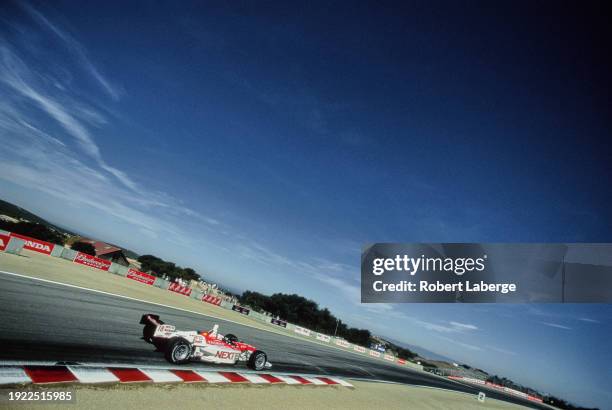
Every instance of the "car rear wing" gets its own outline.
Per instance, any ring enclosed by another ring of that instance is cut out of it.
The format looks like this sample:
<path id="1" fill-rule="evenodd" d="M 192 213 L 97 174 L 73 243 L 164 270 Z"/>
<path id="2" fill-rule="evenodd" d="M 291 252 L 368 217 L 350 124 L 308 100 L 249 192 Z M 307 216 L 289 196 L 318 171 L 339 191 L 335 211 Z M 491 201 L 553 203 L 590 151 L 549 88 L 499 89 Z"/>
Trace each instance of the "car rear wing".
<path id="1" fill-rule="evenodd" d="M 164 324 L 164 322 L 160 319 L 159 315 L 149 314 L 145 314 L 141 317 L 140 324 L 147 325 L 151 325 L 158 326 Z"/>

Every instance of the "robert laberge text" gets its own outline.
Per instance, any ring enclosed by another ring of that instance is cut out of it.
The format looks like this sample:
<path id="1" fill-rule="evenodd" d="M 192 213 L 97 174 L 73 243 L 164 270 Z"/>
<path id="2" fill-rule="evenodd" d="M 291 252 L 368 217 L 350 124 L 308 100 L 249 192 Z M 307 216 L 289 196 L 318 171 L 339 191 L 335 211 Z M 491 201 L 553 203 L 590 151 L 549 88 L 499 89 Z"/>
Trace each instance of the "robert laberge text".
<path id="1" fill-rule="evenodd" d="M 417 284 L 413 282 L 404 280 L 396 283 L 385 283 L 382 281 L 377 281 L 373 282 L 373 289 L 377 292 L 397 291 L 402 292 L 479 292 L 500 292 L 504 294 L 516 291 L 517 287 L 515 283 L 488 283 L 483 281 L 475 282 L 468 281 L 455 283 L 444 283 L 439 281 L 433 282 L 422 280 Z"/>

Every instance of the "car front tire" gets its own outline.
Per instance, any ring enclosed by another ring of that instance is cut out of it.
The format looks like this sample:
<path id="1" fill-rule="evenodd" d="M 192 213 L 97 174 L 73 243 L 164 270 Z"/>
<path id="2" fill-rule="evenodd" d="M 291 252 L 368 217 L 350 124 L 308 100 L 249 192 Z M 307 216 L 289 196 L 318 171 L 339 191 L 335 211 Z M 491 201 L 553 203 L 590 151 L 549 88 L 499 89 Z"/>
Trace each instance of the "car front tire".
<path id="1" fill-rule="evenodd" d="M 263 351 L 255 350 L 251 355 L 248 360 L 247 365 L 250 369 L 258 371 L 264 369 L 267 361 L 267 356 Z"/>

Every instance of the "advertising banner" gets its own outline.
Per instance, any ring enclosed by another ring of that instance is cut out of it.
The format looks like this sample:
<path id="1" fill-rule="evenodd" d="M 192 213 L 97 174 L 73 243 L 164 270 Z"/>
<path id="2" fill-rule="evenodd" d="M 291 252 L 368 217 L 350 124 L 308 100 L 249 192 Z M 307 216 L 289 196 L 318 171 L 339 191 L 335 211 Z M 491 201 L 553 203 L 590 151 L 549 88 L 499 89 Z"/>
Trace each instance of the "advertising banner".
<path id="1" fill-rule="evenodd" d="M 192 289 L 188 287 L 184 287 L 175 282 L 169 284 L 168 290 L 177 293 L 187 296 L 191 295 Z"/>
<path id="2" fill-rule="evenodd" d="M 366 352 L 366 348 L 361 346 L 355 345 L 354 346 L 354 350 L 361 353 L 365 353 Z"/>
<path id="3" fill-rule="evenodd" d="M 404 359 L 398 359 L 398 364 L 404 365 L 406 364 L 406 360 Z"/>
<path id="4" fill-rule="evenodd" d="M 201 299 L 204 302 L 212 304 L 218 306 L 221 304 L 221 299 L 217 297 L 210 295 L 203 295 Z"/>
<path id="5" fill-rule="evenodd" d="M 370 356 L 377 357 L 381 357 L 381 353 L 373 350 L 370 350 L 369 353 Z"/>
<path id="6" fill-rule="evenodd" d="M 105 271 L 108 271 L 111 265 L 111 262 L 100 258 L 79 252 L 78 252 L 74 258 L 73 262 Z"/>
<path id="7" fill-rule="evenodd" d="M 156 277 L 152 275 L 130 268 L 126 276 L 129 280 L 130 279 L 143 283 L 147 285 L 153 285 L 155 281 Z"/>
<path id="8" fill-rule="evenodd" d="M 347 348 L 350 346 L 350 343 L 345 340 L 341 339 L 336 339 L 335 344 L 342 347 Z"/>
<path id="9" fill-rule="evenodd" d="M 393 361 L 391 362 L 395 361 L 395 357 L 394 356 L 385 354 L 384 357 L 384 359 L 388 361 Z"/>
<path id="10" fill-rule="evenodd" d="M 0 234 L 0 251 L 4 251 L 6 248 L 10 239 L 10 236 L 8 235 L 4 235 Z"/>
<path id="11" fill-rule="evenodd" d="M 331 337 L 320 333 L 316 333 L 316 339 L 328 343 L 331 341 Z"/>
<path id="12" fill-rule="evenodd" d="M 14 233 L 11 233 L 10 236 L 15 237 L 21 239 L 25 241 L 24 249 L 30 250 L 45 254 L 50 255 L 52 251 L 55 244 L 37 239 L 29 237 Z"/>
<path id="13" fill-rule="evenodd" d="M 295 332 L 302 335 L 306 336 L 310 336 L 311 335 L 311 331 L 308 329 L 297 326 L 295 328 Z"/>

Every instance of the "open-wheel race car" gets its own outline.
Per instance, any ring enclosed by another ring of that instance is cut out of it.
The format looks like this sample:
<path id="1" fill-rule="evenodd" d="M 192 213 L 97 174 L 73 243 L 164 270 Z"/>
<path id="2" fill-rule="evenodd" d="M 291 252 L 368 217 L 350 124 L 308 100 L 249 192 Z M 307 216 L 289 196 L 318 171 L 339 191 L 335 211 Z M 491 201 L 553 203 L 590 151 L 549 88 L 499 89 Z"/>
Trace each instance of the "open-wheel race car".
<path id="1" fill-rule="evenodd" d="M 167 360 L 174 364 L 183 364 L 193 360 L 219 364 L 235 364 L 239 362 L 245 362 L 248 367 L 254 370 L 261 370 L 273 367 L 267 360 L 267 355 L 253 346 L 238 340 L 236 336 L 231 334 L 223 335 L 219 334 L 217 323 L 208 331 L 178 331 L 173 325 L 165 324 L 158 315 L 150 314 L 144 314 L 139 323 L 144 325 L 143 332 L 143 339 L 147 342 L 153 344 L 159 351 L 164 353 Z"/>

